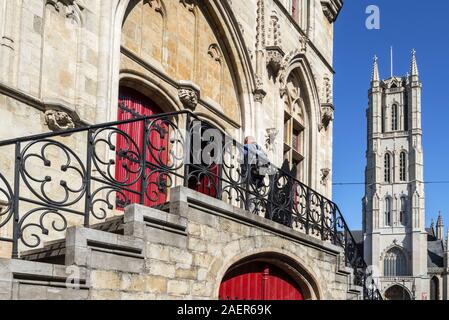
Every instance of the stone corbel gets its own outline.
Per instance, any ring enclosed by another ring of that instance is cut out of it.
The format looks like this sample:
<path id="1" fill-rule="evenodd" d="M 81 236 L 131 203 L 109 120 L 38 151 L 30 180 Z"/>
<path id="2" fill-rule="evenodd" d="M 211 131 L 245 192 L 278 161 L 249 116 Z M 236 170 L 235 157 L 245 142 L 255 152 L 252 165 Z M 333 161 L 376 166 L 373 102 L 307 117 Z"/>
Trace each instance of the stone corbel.
<path id="1" fill-rule="evenodd" d="M 75 128 L 75 124 L 72 118 L 66 112 L 54 110 L 47 110 L 45 113 L 45 122 L 51 131 L 58 132 L 73 129 Z"/>
<path id="2" fill-rule="evenodd" d="M 180 81 L 180 83 L 178 91 L 178 95 L 180 100 L 184 107 L 191 110 L 195 110 L 198 104 L 200 97 L 200 88 L 195 84 L 191 82 L 187 81 Z"/>
<path id="3" fill-rule="evenodd" d="M 51 131 L 58 132 L 64 131 L 72 129 L 86 125 L 85 121 L 81 120 L 78 114 L 75 110 L 70 107 L 68 107 L 65 103 L 54 100 L 48 100 L 43 102 L 44 108 L 44 115 L 45 123 Z"/>
<path id="4" fill-rule="evenodd" d="M 334 108 L 332 104 L 322 104 L 321 108 L 322 112 L 320 130 L 324 128 L 325 129 L 327 130 L 328 126 L 329 126 L 330 122 L 334 120 Z"/>
<path id="5" fill-rule="evenodd" d="M 267 93 L 262 89 L 258 89 L 253 92 L 254 100 L 257 103 L 263 103 L 264 98 L 265 98 Z"/>
<path id="6" fill-rule="evenodd" d="M 278 46 L 270 46 L 266 48 L 267 54 L 267 67 L 271 69 L 276 76 L 279 72 L 282 66 L 285 55 L 284 51 Z"/>

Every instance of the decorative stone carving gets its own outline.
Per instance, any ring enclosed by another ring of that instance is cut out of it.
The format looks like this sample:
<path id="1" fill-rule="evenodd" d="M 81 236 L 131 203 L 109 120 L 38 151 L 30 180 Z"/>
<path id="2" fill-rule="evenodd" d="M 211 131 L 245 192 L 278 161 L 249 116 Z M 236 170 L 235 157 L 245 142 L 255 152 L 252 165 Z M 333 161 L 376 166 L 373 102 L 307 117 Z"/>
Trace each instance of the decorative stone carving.
<path id="1" fill-rule="evenodd" d="M 327 130 L 328 126 L 329 126 L 330 122 L 334 120 L 334 108 L 332 104 L 323 104 L 321 108 L 322 110 L 322 120 L 321 127 Z"/>
<path id="2" fill-rule="evenodd" d="M 322 169 L 321 170 L 321 183 L 322 185 L 326 185 L 328 181 L 330 176 L 331 170 L 330 168 L 324 168 Z"/>
<path id="3" fill-rule="evenodd" d="M 55 132 L 63 131 L 76 128 L 75 123 L 71 116 L 67 113 L 63 111 L 53 110 L 47 110 L 45 113 L 45 122 L 49 129 Z"/>
<path id="4" fill-rule="evenodd" d="M 272 46 L 276 46 L 280 47 L 281 45 L 281 33 L 279 19 L 278 15 L 276 11 L 273 11 L 270 18 L 270 22 L 268 32 L 269 45 Z"/>
<path id="5" fill-rule="evenodd" d="M 195 10 L 196 4 L 196 0 L 180 0 L 180 3 L 184 5 L 189 11 L 194 12 Z"/>
<path id="6" fill-rule="evenodd" d="M 181 81 L 180 83 L 180 87 L 178 91 L 178 95 L 180 100 L 184 107 L 189 109 L 191 110 L 195 110 L 198 104 L 200 97 L 200 90 L 198 86 L 191 82 L 187 81 Z"/>
<path id="7" fill-rule="evenodd" d="M 86 6 L 83 0 L 46 0 L 46 4 L 54 7 L 57 12 L 63 12 L 67 18 L 72 19 L 76 24 L 81 25 L 82 21 L 82 13 Z"/>
<path id="8" fill-rule="evenodd" d="M 266 130 L 266 137 L 265 146 L 268 151 L 275 151 L 276 145 L 276 141 L 277 137 L 279 134 L 279 130 L 276 128 L 270 128 Z"/>
<path id="9" fill-rule="evenodd" d="M 162 3 L 161 4 L 161 0 L 146 0 L 146 3 L 148 3 L 150 7 L 154 9 L 155 11 L 159 13 L 163 16 L 165 16 L 165 15 Z"/>
<path id="10" fill-rule="evenodd" d="M 220 63 L 221 63 L 222 59 L 222 54 L 220 49 L 218 45 L 218 44 L 213 43 L 215 44 L 211 44 L 208 49 L 208 55 L 214 60 Z"/>
<path id="11" fill-rule="evenodd" d="M 282 66 L 285 54 L 281 48 L 277 46 L 271 46 L 266 48 L 267 52 L 267 67 L 269 67 L 273 72 L 276 76 L 278 74 Z"/>
<path id="12" fill-rule="evenodd" d="M 299 52 L 304 54 L 306 53 L 309 41 L 309 40 L 306 35 L 300 35 L 299 40 L 300 45 L 299 48 L 300 48 Z"/>
<path id="13" fill-rule="evenodd" d="M 258 0 L 257 3 L 257 14 L 256 25 L 257 23 L 256 31 L 257 29 L 256 38 L 256 47 L 258 50 L 262 50 L 266 45 L 266 41 L 265 22 L 265 4 L 264 0 Z"/>
<path id="14" fill-rule="evenodd" d="M 266 92 L 262 89 L 258 89 L 253 93 L 254 97 L 254 101 L 257 103 L 263 103 L 263 101 L 266 95 Z"/>
<path id="15" fill-rule="evenodd" d="M 324 14 L 330 23 L 331 23 L 335 22 L 341 9 L 343 5 L 343 0 L 321 0 L 322 9 Z"/>
<path id="16" fill-rule="evenodd" d="M 256 75 L 255 78 L 256 85 L 256 89 L 253 94 L 254 94 L 254 98 L 255 102 L 257 102 L 262 103 L 267 93 L 266 92 L 263 88 L 263 82 L 262 78 L 258 75 Z"/>
<path id="17" fill-rule="evenodd" d="M 325 75 L 325 76 L 323 80 L 323 87 L 322 98 L 322 102 L 326 104 L 332 104 L 333 96 L 332 91 L 332 87 L 330 79 L 328 75 Z"/>

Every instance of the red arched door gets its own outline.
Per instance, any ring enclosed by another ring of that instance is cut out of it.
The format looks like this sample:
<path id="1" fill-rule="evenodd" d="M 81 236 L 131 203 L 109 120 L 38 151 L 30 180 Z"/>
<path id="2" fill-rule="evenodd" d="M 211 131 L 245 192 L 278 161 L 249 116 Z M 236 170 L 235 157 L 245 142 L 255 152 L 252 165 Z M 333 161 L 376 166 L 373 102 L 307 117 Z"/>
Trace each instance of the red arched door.
<path id="1" fill-rule="evenodd" d="M 140 168 L 140 162 L 136 159 L 143 154 L 145 121 L 140 121 L 118 126 L 118 129 L 124 132 L 131 137 L 134 143 L 130 143 L 126 137 L 122 135 L 117 135 L 117 144 L 116 151 L 117 155 L 116 164 L 116 180 L 124 185 L 125 190 L 117 194 L 117 208 L 122 209 L 127 205 L 141 202 L 142 178 L 139 172 Z M 168 134 L 162 132 L 168 130 L 165 125 L 161 124 L 161 133 L 152 130 L 149 138 L 153 152 L 150 152 L 149 147 L 146 151 L 146 168 L 145 172 L 146 182 L 146 192 L 143 203 L 147 206 L 153 206 L 165 203 L 167 199 L 166 190 L 162 190 L 158 187 L 160 178 L 157 163 L 167 163 L 168 153 Z M 118 121 L 130 120 L 145 116 L 150 116 L 162 113 L 161 109 L 149 98 L 130 88 L 122 87 L 120 89 L 118 113 Z M 136 144 L 141 154 L 137 155 Z M 158 158 L 159 159 L 155 160 L 155 153 Z M 160 154 L 156 151 L 161 150 Z"/>
<path id="2" fill-rule="evenodd" d="M 224 278 L 220 288 L 219 296 L 220 300 L 304 300 L 303 295 L 301 290 L 298 285 L 289 275 L 279 268 L 273 265 L 261 262 L 253 262 L 238 267 L 230 271 Z"/>

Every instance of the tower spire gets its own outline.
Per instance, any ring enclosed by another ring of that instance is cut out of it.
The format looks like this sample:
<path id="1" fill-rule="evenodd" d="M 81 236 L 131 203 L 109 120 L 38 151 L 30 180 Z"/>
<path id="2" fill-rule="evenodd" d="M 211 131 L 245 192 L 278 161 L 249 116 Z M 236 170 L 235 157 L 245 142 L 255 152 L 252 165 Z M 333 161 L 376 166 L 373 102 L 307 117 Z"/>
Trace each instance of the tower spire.
<path id="1" fill-rule="evenodd" d="M 437 222 L 436 231 L 436 236 L 437 240 L 443 240 L 444 227 L 442 214 L 440 210 Z"/>
<path id="2" fill-rule="evenodd" d="M 373 61 L 372 80 L 371 78 L 373 86 L 378 84 L 380 80 L 379 73 L 378 58 L 375 54 Z"/>
<path id="3" fill-rule="evenodd" d="M 419 76 L 419 72 L 416 57 L 416 51 L 414 48 L 412 51 L 412 58 L 410 70 L 410 75 L 413 77 L 417 77 Z"/>

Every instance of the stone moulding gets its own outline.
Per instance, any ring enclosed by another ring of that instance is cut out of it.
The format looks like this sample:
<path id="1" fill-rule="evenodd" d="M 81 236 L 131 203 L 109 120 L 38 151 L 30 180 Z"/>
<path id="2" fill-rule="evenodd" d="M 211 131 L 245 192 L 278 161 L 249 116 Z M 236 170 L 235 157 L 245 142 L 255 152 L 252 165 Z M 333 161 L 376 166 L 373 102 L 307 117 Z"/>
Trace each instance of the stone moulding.
<path id="1" fill-rule="evenodd" d="M 63 112 L 67 114 L 72 120 L 75 126 L 75 127 L 79 127 L 86 126 L 92 124 L 86 120 L 81 118 L 77 111 L 75 106 L 68 103 L 64 101 L 56 99 L 39 99 L 18 89 L 10 87 L 4 84 L 0 83 L 0 94 L 4 95 L 19 102 L 23 103 L 28 106 L 35 108 L 44 113 L 51 111 Z"/>

